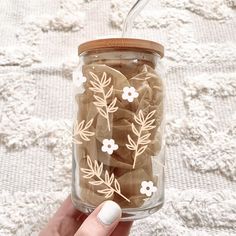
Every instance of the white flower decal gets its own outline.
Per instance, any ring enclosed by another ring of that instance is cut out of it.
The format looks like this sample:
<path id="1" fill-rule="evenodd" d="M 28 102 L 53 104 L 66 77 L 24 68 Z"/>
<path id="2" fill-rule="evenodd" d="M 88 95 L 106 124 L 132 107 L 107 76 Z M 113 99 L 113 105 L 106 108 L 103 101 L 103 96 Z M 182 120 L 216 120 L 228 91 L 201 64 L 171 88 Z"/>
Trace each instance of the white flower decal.
<path id="1" fill-rule="evenodd" d="M 76 70 L 74 71 L 73 72 L 73 83 L 76 88 L 77 88 L 79 93 L 84 93 L 84 90 L 83 83 L 87 81 L 87 79 L 82 73 L 80 70 Z"/>
<path id="2" fill-rule="evenodd" d="M 129 102 L 133 102 L 134 98 L 137 98 L 139 95 L 137 91 L 136 91 L 134 87 L 124 87 L 123 90 L 122 97 L 124 100 L 128 100 Z"/>
<path id="3" fill-rule="evenodd" d="M 107 152 L 110 156 L 113 152 L 113 151 L 118 149 L 118 146 L 113 139 L 104 139 L 103 141 L 103 145 L 101 149 L 103 152 Z"/>
<path id="4" fill-rule="evenodd" d="M 146 196 L 150 197 L 152 194 L 153 193 L 157 191 L 157 189 L 154 185 L 153 187 L 153 182 L 151 181 L 142 181 L 141 186 L 140 193 L 145 194 L 146 194 Z"/>

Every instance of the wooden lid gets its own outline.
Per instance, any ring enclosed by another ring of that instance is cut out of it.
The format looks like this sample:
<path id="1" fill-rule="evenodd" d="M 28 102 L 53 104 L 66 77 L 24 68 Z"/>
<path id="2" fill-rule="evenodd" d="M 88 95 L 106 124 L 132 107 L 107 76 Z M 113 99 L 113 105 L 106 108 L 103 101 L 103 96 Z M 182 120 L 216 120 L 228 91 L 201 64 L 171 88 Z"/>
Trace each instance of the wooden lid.
<path id="1" fill-rule="evenodd" d="M 83 52 L 87 52 L 95 50 L 106 49 L 115 49 L 140 50 L 148 52 L 157 53 L 159 54 L 161 58 L 164 56 L 164 47 L 160 44 L 153 41 L 145 40 L 141 39 L 123 38 L 108 38 L 106 39 L 102 39 L 90 41 L 84 43 L 79 46 L 78 51 L 79 55 L 83 53 Z"/>

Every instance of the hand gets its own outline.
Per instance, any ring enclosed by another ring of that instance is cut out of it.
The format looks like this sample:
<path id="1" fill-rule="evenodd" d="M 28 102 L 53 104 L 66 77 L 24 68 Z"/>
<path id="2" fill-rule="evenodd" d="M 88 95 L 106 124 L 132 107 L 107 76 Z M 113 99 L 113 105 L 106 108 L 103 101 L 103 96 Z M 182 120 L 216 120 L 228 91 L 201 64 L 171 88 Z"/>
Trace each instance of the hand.
<path id="1" fill-rule="evenodd" d="M 45 229 L 44 228 L 38 236 L 110 236 L 108 235 L 117 236 L 128 236 L 130 229 L 132 225 L 132 222 L 119 222 L 121 215 L 121 210 L 119 206 L 115 202 L 111 201 L 107 201 L 98 206 L 92 213 L 88 216 L 74 208 L 71 200 L 70 195 L 58 210 L 53 217 L 49 222 Z"/>

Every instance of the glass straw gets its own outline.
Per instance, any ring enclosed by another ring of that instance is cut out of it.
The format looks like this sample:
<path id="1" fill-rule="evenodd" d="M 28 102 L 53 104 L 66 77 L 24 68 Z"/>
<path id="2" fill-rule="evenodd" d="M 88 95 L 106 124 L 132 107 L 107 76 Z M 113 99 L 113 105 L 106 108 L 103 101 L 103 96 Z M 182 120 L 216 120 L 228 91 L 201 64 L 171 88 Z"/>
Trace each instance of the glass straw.
<path id="1" fill-rule="evenodd" d="M 137 1 L 133 6 L 129 12 L 125 20 L 122 33 L 122 38 L 127 37 L 128 33 L 131 34 L 134 20 L 136 17 L 147 4 L 150 0 L 137 0 Z"/>

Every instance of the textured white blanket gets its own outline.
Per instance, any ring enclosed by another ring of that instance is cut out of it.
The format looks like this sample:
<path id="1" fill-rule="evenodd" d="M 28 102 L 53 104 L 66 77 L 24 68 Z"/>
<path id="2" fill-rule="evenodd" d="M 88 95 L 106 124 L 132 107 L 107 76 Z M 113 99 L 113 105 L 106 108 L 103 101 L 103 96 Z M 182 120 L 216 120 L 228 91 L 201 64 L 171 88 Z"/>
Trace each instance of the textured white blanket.
<path id="1" fill-rule="evenodd" d="M 124 17 L 135 0 L 40 0 L 11 0 L 0 2 L 0 146 L 0 236 L 12 235 L 23 236 L 36 235 L 68 194 L 70 190 L 71 172 L 71 145 L 69 137 L 62 135 L 66 129 L 72 125 L 72 89 L 71 72 L 78 65 L 77 46 L 82 42 L 111 34 L 120 36 Z M 182 0 L 178 1 L 166 0 L 152 0 L 135 22 L 133 36 L 158 41 L 165 46 L 166 52 L 164 62 L 166 69 L 167 103 L 167 134 L 166 203 L 162 210 L 148 218 L 134 223 L 131 236 L 156 235 L 170 236 L 187 235 L 236 235 L 236 30 L 236 2 L 232 0 Z"/>

